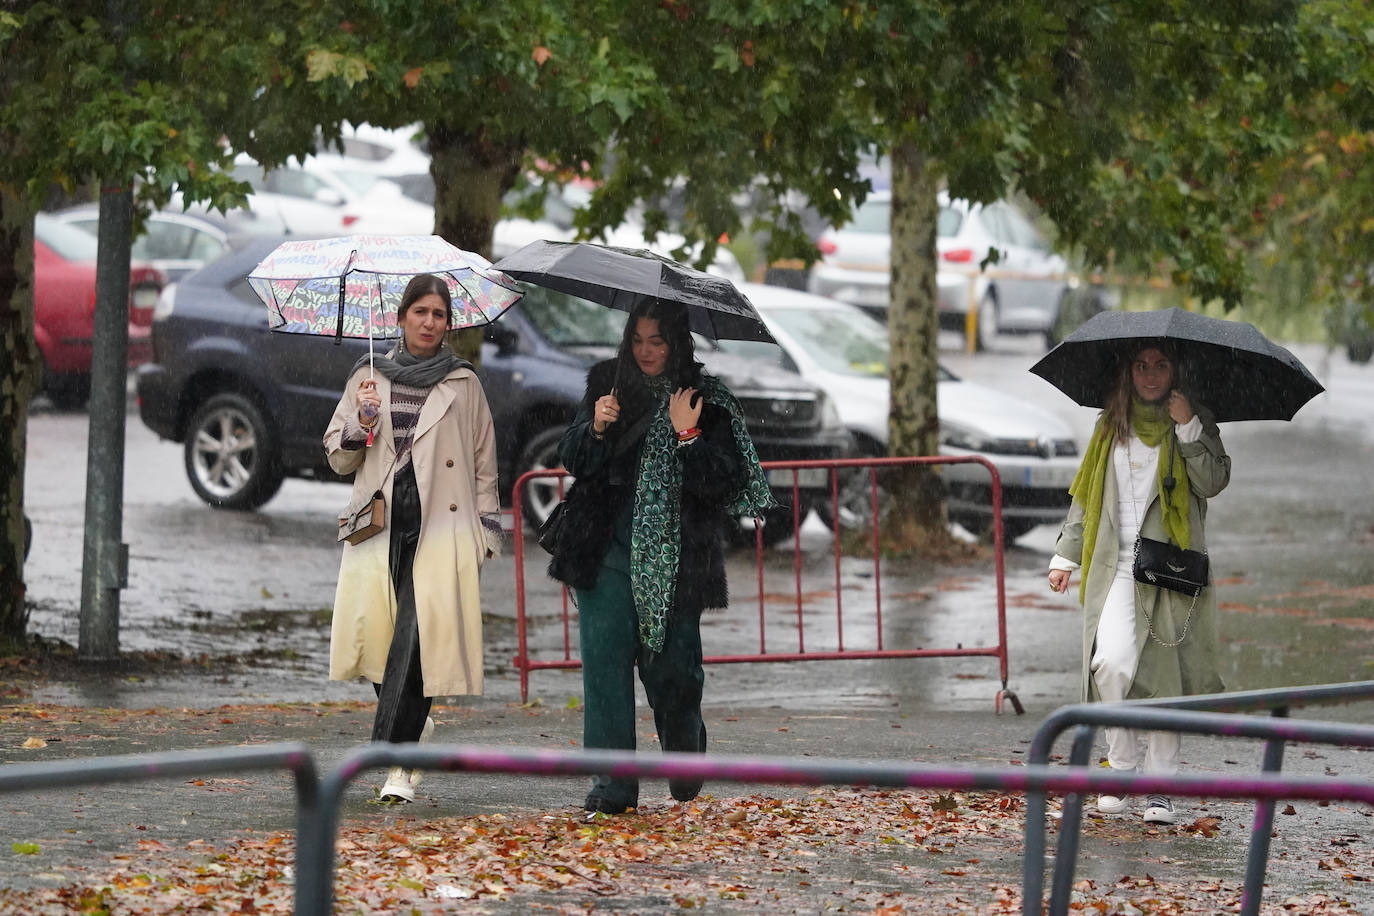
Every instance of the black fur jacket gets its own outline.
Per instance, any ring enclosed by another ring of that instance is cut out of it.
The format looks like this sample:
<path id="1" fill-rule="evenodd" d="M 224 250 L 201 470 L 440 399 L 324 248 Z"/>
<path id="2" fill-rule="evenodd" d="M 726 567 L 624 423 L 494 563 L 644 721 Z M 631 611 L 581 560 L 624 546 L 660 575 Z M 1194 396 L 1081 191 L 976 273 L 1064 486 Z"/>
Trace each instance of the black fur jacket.
<path id="1" fill-rule="evenodd" d="M 577 478 L 565 497 L 567 504 L 559 547 L 548 567 L 549 576 L 574 588 L 586 589 L 595 585 L 604 556 L 614 536 L 614 525 L 628 502 L 632 502 L 645 424 L 635 425 L 647 411 L 647 398 L 630 389 L 621 394 L 621 418 L 608 429 L 602 441 L 590 435 L 594 402 L 613 388 L 615 359 L 591 367 L 579 412 L 559 446 L 564 465 Z M 704 402 L 698 426 L 703 431 L 696 441 L 678 449 L 683 471 L 681 506 L 681 547 L 673 613 L 675 617 L 698 617 L 705 609 L 725 607 L 728 600 L 722 541 L 723 527 L 729 521 L 724 510 L 725 501 L 741 487 L 746 468 L 731 431 L 728 411 Z M 699 382 L 689 383 L 683 387 L 699 387 Z M 620 440 L 629 433 L 634 441 Z"/>

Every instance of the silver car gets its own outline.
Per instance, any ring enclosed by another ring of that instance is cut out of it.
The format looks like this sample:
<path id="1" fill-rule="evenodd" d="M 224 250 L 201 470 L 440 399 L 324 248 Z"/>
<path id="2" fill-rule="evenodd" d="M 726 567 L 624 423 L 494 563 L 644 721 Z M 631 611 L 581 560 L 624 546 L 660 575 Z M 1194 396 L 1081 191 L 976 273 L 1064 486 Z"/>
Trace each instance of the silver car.
<path id="1" fill-rule="evenodd" d="M 971 333 L 978 348 L 986 348 L 1000 334 L 1041 334 L 1052 340 L 1061 306 L 1079 284 L 1064 258 L 1054 252 L 1042 234 L 1016 207 L 1004 200 L 985 205 L 950 199 L 941 193 L 937 223 L 938 307 L 941 328 Z M 885 321 L 889 296 L 891 191 L 875 191 L 856 209 L 853 219 L 841 229 L 822 232 L 817 244 L 823 259 L 813 267 L 807 282 L 809 291 L 855 304 Z M 997 262 L 980 266 L 991 250 L 997 252 Z"/>
<path id="2" fill-rule="evenodd" d="M 758 309 L 779 345 L 720 340 L 719 347 L 779 364 L 823 388 L 839 412 L 841 420 L 854 437 L 858 456 L 887 455 L 889 407 L 888 328 L 857 308 L 835 300 L 774 286 L 745 284 L 740 287 Z M 1070 504 L 1068 489 L 1077 470 L 1079 450 L 1071 430 L 1061 418 L 1035 404 L 961 379 L 940 367 L 937 392 L 942 455 L 981 455 L 997 468 L 1002 484 L 1004 541 L 1010 542 L 1043 523 L 1060 523 Z M 978 463 L 943 466 L 950 518 L 978 536 L 988 535 L 992 527 L 990 474 Z M 867 473 L 850 476 L 851 485 L 841 497 L 840 525 L 867 524 L 870 501 Z M 818 513 L 827 524 L 834 524 L 829 506 L 819 506 Z"/>

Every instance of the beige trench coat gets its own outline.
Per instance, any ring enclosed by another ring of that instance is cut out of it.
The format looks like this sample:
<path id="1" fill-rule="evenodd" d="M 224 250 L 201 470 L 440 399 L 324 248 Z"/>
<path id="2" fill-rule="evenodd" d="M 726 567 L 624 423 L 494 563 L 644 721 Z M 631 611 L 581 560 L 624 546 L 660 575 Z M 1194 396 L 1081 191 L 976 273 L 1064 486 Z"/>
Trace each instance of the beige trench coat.
<path id="1" fill-rule="evenodd" d="M 1136 592 L 1135 642 L 1138 649 L 1137 665 L 1127 700 L 1221 692 L 1224 688 L 1219 669 L 1215 586 L 1207 585 L 1194 603 L 1190 596 L 1146 585 L 1139 586 Z M 1110 463 L 1104 484 L 1102 512 L 1084 594 L 1082 684 L 1082 699 L 1099 701 L 1089 668 L 1095 647 L 1097 627 L 1118 562 L 1132 564 L 1133 555 L 1119 556 L 1118 533 L 1119 524 L 1118 485 Z M 1229 481 L 1231 463 L 1209 411 L 1199 405 L 1195 412 L 1203 419 L 1203 435 L 1196 442 L 1176 444 L 1190 478 L 1189 515 L 1191 549 L 1206 552 L 1205 526 L 1207 499 L 1219 494 Z M 1055 553 L 1079 564 L 1082 560 L 1084 507 L 1075 499 L 1059 535 Z M 1140 534 L 1145 537 L 1166 541 L 1157 491 L 1147 507 Z M 1166 648 L 1148 635 L 1152 619 L 1159 640 L 1176 642 L 1192 609 L 1187 638 L 1178 648 Z"/>
<path id="2" fill-rule="evenodd" d="M 479 573 L 486 557 L 500 553 L 500 539 L 483 530 L 480 513 L 499 513 L 494 432 L 490 412 L 481 384 L 471 369 L 459 368 L 449 373 L 430 392 L 420 412 L 411 452 L 422 508 L 422 519 L 413 568 L 424 693 L 428 697 L 480 694 L 484 688 Z M 390 417 L 390 381 L 376 374 L 377 390 L 383 405 L 372 448 L 349 451 L 340 447 L 346 419 L 357 414 L 357 387 L 367 371 L 364 367 L 350 377 L 323 440 L 329 462 L 337 473 L 354 475 L 351 505 L 360 504 L 379 488 L 385 496 L 388 518 L 384 531 L 356 545 L 344 543 L 334 605 L 331 640 L 330 677 L 336 681 L 362 677 L 381 683 L 394 626 L 396 598 L 389 570 L 389 541 L 395 449 Z"/>

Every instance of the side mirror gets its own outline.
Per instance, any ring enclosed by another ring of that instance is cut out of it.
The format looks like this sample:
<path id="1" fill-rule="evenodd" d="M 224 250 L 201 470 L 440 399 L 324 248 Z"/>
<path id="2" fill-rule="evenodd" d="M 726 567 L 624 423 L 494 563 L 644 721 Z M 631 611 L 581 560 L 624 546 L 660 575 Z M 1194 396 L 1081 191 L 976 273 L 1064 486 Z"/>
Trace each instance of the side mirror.
<path id="1" fill-rule="evenodd" d="M 498 322 L 487 326 L 484 336 L 485 340 L 495 345 L 499 355 L 508 356 L 518 352 L 520 340 L 519 332 Z"/>
<path id="2" fill-rule="evenodd" d="M 330 206 L 343 206 L 344 200 L 341 194 L 335 190 L 330 188 L 319 188 L 313 195 L 313 200 L 318 203 L 324 204 Z"/>

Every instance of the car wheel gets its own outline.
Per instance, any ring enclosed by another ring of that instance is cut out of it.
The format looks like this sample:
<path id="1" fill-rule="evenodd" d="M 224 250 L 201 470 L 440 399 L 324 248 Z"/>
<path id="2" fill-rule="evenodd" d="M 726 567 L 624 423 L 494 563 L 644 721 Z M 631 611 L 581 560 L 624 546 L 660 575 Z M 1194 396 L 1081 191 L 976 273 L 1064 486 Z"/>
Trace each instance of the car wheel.
<path id="1" fill-rule="evenodd" d="M 1037 522 L 1028 519 L 1003 517 L 1003 546 L 1009 546 L 1015 541 L 1038 526 Z M 993 524 L 991 516 L 978 516 L 976 517 L 957 517 L 952 520 L 956 521 L 976 537 L 986 541 L 991 541 Z"/>
<path id="2" fill-rule="evenodd" d="M 857 530 L 870 531 L 872 526 L 873 504 L 871 473 L 869 469 L 857 467 L 837 470 L 838 496 L 838 521 L 842 532 Z M 816 516 L 834 532 L 836 519 L 832 507 L 831 497 L 828 491 L 815 505 Z M 883 482 L 883 475 L 879 472 L 877 497 L 879 513 L 887 506 L 888 494 Z M 865 455 L 861 457 L 876 457 L 876 455 Z"/>
<path id="3" fill-rule="evenodd" d="M 184 444 L 184 461 L 189 481 L 197 495 L 212 507 L 243 510 L 255 509 L 270 500 L 280 488 L 283 478 L 275 452 L 275 436 L 258 405 L 239 393 L 227 392 L 212 396 L 197 408 L 190 422 Z"/>
<path id="4" fill-rule="evenodd" d="M 765 547 L 772 547 L 793 537 L 796 529 L 793 510 L 791 506 L 779 506 L 764 510 L 761 514 L 763 525 L 761 533 L 762 542 Z M 744 519 L 740 527 L 745 544 L 754 544 L 754 529 L 752 520 Z"/>
<path id="5" fill-rule="evenodd" d="M 998 335 L 998 305 L 996 297 L 992 292 L 987 292 L 978 303 L 975 346 L 978 351 L 985 351 L 991 348 Z"/>
<path id="6" fill-rule="evenodd" d="M 551 470 L 562 466 L 557 450 L 565 430 L 564 425 L 544 429 L 530 437 L 521 452 L 515 471 L 516 479 L 531 470 Z M 526 523 L 538 528 L 560 500 L 558 479 L 553 477 L 535 479 L 525 486 L 523 496 L 524 516 Z M 563 480 L 563 493 L 572 484 L 570 477 Z"/>
<path id="7" fill-rule="evenodd" d="M 86 406 L 91 392 L 91 377 L 89 373 L 55 373 L 44 371 L 44 392 L 55 407 L 62 410 L 77 410 Z"/>
<path id="8" fill-rule="evenodd" d="M 1347 357 L 1352 363 L 1361 364 L 1367 363 L 1374 359 L 1374 337 L 1348 341 L 1346 347 Z"/>

